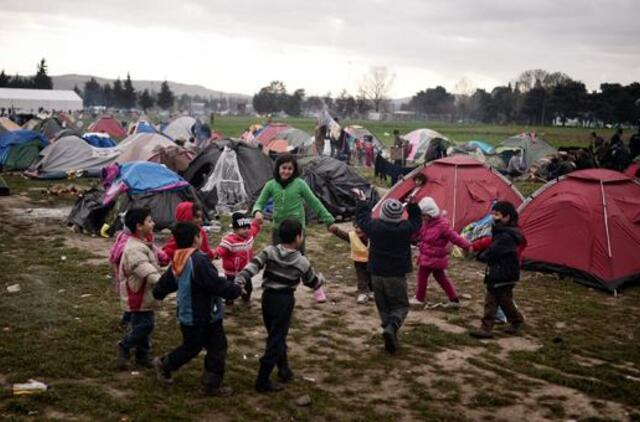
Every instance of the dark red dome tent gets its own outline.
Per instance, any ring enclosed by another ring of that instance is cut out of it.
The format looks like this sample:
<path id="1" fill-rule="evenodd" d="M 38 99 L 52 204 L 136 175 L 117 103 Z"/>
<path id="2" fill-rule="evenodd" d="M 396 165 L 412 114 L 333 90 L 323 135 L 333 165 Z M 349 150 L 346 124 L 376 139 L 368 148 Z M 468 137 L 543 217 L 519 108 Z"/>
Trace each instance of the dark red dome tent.
<path id="1" fill-rule="evenodd" d="M 625 284 L 640 280 L 640 181 L 615 171 L 600 169 L 590 169 L 574 172 L 548 183 L 533 194 L 520 208 L 520 225 L 529 243 L 524 252 L 524 268 L 530 270 L 566 274 L 585 284 L 615 292 Z"/>
<path id="2" fill-rule="evenodd" d="M 516 208 L 525 200 L 512 183 L 495 170 L 476 160 L 467 156 L 455 155 L 430 162 L 417 168 L 394 186 L 373 209 L 374 217 L 379 217 L 380 205 L 383 200 L 391 198 L 403 200 L 410 194 L 414 187 L 413 177 L 419 173 L 423 173 L 427 178 L 427 184 L 421 188 L 416 195 L 417 201 L 426 196 L 431 196 L 442 210 L 446 210 L 448 218 L 455 230 L 459 231 L 467 225 L 484 217 L 491 209 L 492 203 L 497 200 L 505 200 L 513 203 Z"/>

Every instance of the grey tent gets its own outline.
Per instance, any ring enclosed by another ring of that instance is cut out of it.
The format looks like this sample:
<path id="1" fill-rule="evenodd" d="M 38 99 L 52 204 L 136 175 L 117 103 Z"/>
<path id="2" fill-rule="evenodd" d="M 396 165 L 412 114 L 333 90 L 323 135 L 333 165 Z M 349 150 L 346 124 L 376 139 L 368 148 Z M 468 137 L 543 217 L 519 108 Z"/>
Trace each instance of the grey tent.
<path id="1" fill-rule="evenodd" d="M 258 195 L 264 185 L 273 175 L 273 163 L 258 147 L 239 140 L 224 139 L 213 143 L 196 156 L 182 176 L 197 189 L 206 207 L 220 211 L 226 211 L 246 204 Z"/>
<path id="2" fill-rule="evenodd" d="M 174 140 L 180 140 L 187 141 L 191 138 L 195 137 L 195 133 L 197 121 L 194 117 L 188 116 L 182 116 L 177 118 L 172 121 L 164 128 L 163 133 L 169 137 Z"/>
<path id="3" fill-rule="evenodd" d="M 498 152 L 506 150 L 518 149 L 522 150 L 524 159 L 527 169 L 537 161 L 548 155 L 553 155 L 557 154 L 557 149 L 552 146 L 542 138 L 533 133 L 521 133 L 523 134 L 513 136 L 507 139 L 500 144 L 499 148 L 497 148 Z"/>
<path id="4" fill-rule="evenodd" d="M 283 140 L 287 141 L 291 152 L 296 154 L 307 155 L 315 154 L 315 138 L 309 134 L 299 129 L 292 127 L 278 133 L 274 138 L 274 140 Z"/>
<path id="5" fill-rule="evenodd" d="M 375 188 L 352 168 L 342 161 L 326 156 L 318 156 L 299 160 L 303 170 L 303 178 L 330 213 L 335 217 L 346 219 L 355 216 L 356 202 L 351 189 L 357 188 L 363 190 L 373 205 L 378 201 L 379 196 Z"/>
<path id="6" fill-rule="evenodd" d="M 57 118 L 52 117 L 44 120 L 38 123 L 33 130 L 37 131 L 41 133 L 50 140 L 54 139 L 59 132 L 64 129 L 61 123 Z"/>
<path id="7" fill-rule="evenodd" d="M 116 161 L 120 153 L 119 147 L 109 148 L 95 148 L 88 144 L 85 140 L 78 136 L 73 135 L 60 138 L 56 141 L 48 146 L 40 152 L 39 160 L 24 173 L 31 177 L 43 179 L 48 179 L 65 178 L 72 172 L 78 175 L 99 176 L 102 168 Z"/>

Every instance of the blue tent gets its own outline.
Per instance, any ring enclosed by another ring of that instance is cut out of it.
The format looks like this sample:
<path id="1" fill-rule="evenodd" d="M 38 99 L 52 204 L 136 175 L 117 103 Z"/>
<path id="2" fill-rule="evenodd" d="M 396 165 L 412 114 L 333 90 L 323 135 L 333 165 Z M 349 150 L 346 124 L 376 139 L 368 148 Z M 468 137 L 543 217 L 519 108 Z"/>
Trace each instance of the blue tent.
<path id="1" fill-rule="evenodd" d="M 156 133 L 158 132 L 149 122 L 145 121 L 141 121 L 136 124 L 136 125 L 135 129 L 133 133 Z"/>
<path id="2" fill-rule="evenodd" d="M 473 147 L 478 148 L 482 151 L 483 154 L 494 154 L 495 152 L 495 148 L 487 143 L 483 141 L 479 140 L 472 140 L 467 143 L 468 145 Z"/>
<path id="3" fill-rule="evenodd" d="M 163 165 L 157 163 L 138 161 L 122 164 L 120 167 L 120 174 L 117 180 L 121 181 L 129 188 L 129 192 L 133 194 L 162 190 L 174 189 L 184 187 L 190 185 L 184 179 Z"/>
<path id="4" fill-rule="evenodd" d="M 0 135 L 0 166 L 18 169 L 27 168 L 20 163 L 26 162 L 31 160 L 37 156 L 37 152 L 48 145 L 48 141 L 41 133 L 27 130 L 17 130 L 19 131 L 7 132 Z M 25 149 L 21 154 L 18 149 Z"/>
<path id="5" fill-rule="evenodd" d="M 93 147 L 102 148 L 109 148 L 117 146 L 117 142 L 110 137 L 110 136 L 103 134 L 90 133 L 86 133 L 82 138 Z"/>

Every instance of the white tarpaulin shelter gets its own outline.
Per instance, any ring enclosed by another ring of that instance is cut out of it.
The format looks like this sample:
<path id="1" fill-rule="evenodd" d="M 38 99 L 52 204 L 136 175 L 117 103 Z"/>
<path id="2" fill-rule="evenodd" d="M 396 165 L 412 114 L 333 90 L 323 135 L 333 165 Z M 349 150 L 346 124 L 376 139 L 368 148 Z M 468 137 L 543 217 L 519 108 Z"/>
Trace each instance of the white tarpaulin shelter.
<path id="1" fill-rule="evenodd" d="M 32 112 L 36 112 L 40 109 L 62 111 L 75 111 L 83 109 L 83 103 L 81 98 L 74 91 L 68 90 L 52 90 L 30 89 L 4 88 L 0 88 L 0 108 L 10 109 L 13 108 L 20 111 Z"/>

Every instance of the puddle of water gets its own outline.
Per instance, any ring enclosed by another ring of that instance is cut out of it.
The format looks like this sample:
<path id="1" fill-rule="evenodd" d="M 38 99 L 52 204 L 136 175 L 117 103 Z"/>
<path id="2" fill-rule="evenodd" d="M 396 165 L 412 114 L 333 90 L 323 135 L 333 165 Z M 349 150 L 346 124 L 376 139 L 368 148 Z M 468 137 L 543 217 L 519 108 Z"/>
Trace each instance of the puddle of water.
<path id="1" fill-rule="evenodd" d="M 72 207 L 68 207 L 54 208 L 10 208 L 7 210 L 19 218 L 32 219 L 40 219 L 44 218 L 55 219 L 59 219 L 63 220 L 67 218 L 71 211 Z"/>

